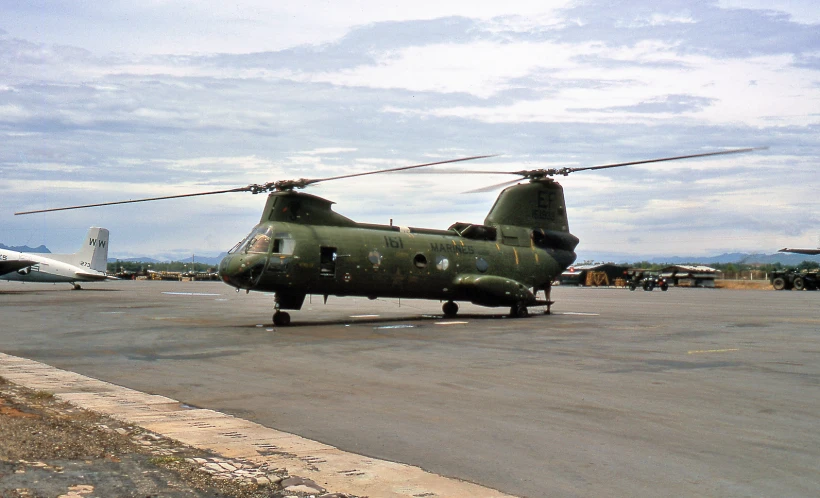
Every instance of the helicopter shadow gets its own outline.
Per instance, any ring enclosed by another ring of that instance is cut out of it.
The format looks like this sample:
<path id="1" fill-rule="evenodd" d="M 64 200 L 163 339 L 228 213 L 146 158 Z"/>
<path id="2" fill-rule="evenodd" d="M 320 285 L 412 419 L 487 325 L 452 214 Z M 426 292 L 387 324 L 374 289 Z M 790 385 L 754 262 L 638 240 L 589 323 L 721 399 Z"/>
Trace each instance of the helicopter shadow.
<path id="1" fill-rule="evenodd" d="M 508 313 L 493 313 L 491 314 L 462 314 L 452 317 L 446 317 L 441 314 L 433 314 L 411 315 L 392 317 L 371 317 L 335 319 L 315 321 L 293 321 L 288 325 L 283 327 L 268 323 L 262 324 L 264 328 L 285 329 L 311 327 L 335 326 L 342 325 L 348 326 L 357 325 L 374 325 L 385 324 L 387 329 L 391 324 L 406 323 L 411 326 L 415 323 L 421 323 L 421 325 L 434 324 L 438 322 L 457 322 L 469 320 L 485 321 L 502 320 L 512 320 Z M 531 314 L 529 318 L 534 318 L 545 314 L 536 312 Z M 259 328 L 259 325 L 244 325 L 240 328 Z"/>

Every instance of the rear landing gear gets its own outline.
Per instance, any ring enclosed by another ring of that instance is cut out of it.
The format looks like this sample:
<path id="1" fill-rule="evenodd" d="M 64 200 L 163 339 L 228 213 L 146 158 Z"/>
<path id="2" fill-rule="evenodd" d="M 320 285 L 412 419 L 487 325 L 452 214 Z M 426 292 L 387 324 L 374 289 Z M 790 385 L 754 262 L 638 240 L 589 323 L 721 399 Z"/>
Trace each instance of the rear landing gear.
<path id="1" fill-rule="evenodd" d="M 442 309 L 444 316 L 449 318 L 454 317 L 457 315 L 459 308 L 456 303 L 452 301 L 449 301 L 443 304 Z"/>
<path id="2" fill-rule="evenodd" d="M 290 316 L 287 312 L 283 312 L 278 310 L 273 314 L 273 324 L 277 326 L 286 326 L 290 324 Z"/>
<path id="3" fill-rule="evenodd" d="M 71 290 L 82 290 L 82 287 L 77 283 L 73 283 L 73 289 Z"/>

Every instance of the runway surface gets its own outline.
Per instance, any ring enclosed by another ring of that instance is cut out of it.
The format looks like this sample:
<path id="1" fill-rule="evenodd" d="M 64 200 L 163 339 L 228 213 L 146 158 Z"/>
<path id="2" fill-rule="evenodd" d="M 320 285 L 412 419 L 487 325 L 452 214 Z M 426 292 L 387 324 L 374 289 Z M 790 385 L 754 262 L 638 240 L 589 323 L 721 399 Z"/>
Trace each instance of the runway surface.
<path id="1" fill-rule="evenodd" d="M 733 291 L 701 289 L 641 290 L 554 288 L 554 315 L 515 319 L 504 318 L 506 310 L 464 306 L 456 319 L 442 319 L 438 302 L 330 298 L 326 306 L 319 297 L 292 314 L 293 326 L 275 329 L 271 324 L 272 295 L 236 293 L 222 283 L 125 281 L 85 285 L 86 291 L 71 291 L 70 286 L 0 283 L 0 350 L 141 391 L 170 397 L 198 407 L 218 410 L 357 453 L 414 465 L 520 496 L 655 495 L 769 495 L 816 496 L 820 491 L 820 316 L 820 292 Z"/>

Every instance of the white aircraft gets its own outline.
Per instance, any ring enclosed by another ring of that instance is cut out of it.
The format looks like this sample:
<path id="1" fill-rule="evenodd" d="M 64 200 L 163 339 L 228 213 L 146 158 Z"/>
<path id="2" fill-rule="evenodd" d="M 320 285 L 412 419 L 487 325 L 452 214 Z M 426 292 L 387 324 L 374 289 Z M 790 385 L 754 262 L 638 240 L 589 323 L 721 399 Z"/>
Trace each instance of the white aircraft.
<path id="1" fill-rule="evenodd" d="M 91 227 L 84 242 L 79 251 L 73 254 L 27 253 L 0 249 L 0 279 L 14 281 L 57 283 L 61 282 L 72 283 L 75 289 L 80 289 L 78 282 L 100 281 L 116 278 L 106 275 L 109 236 L 109 232 L 106 228 Z"/>

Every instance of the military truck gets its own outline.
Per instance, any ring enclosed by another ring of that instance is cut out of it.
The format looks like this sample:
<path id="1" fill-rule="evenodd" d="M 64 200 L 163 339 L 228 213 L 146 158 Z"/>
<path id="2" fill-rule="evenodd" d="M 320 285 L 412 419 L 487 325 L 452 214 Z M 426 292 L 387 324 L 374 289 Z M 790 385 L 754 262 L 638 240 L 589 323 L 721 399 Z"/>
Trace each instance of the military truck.
<path id="1" fill-rule="evenodd" d="M 667 280 L 656 271 L 652 271 L 641 269 L 630 269 L 625 272 L 626 280 L 628 288 L 633 291 L 638 287 L 642 287 L 644 291 L 651 291 L 657 287 L 666 292 L 669 288 Z"/>
<path id="2" fill-rule="evenodd" d="M 775 290 L 817 290 L 820 286 L 820 273 L 816 270 L 806 271 L 782 270 L 772 272 L 770 279 L 772 285 Z"/>

